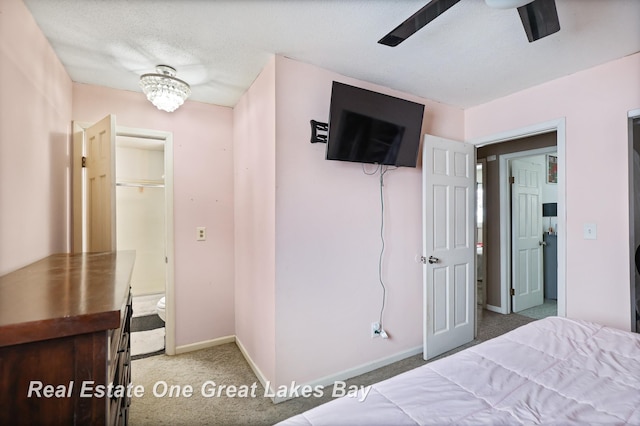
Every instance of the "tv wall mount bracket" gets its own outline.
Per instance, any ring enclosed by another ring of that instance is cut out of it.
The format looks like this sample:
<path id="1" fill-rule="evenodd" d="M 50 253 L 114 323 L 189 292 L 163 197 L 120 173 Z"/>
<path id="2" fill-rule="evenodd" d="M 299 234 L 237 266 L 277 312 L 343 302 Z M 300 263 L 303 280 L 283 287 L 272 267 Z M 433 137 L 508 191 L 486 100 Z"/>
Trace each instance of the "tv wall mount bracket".
<path id="1" fill-rule="evenodd" d="M 310 143 L 327 143 L 328 135 L 327 136 L 328 130 L 328 123 L 320 122 L 314 120 L 310 120 L 311 130 L 311 138 Z"/>

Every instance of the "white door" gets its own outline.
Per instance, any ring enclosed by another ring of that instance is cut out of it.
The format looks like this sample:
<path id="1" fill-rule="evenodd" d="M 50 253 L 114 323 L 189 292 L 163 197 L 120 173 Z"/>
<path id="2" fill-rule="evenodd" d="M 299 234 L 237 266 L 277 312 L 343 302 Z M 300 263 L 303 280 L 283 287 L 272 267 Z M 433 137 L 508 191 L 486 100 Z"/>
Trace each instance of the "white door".
<path id="1" fill-rule="evenodd" d="M 542 165 L 529 162 L 525 160 L 511 160 L 512 190 L 512 282 L 512 311 L 517 312 L 543 304 L 543 297 L 542 208 L 540 199 L 543 174 Z"/>
<path id="2" fill-rule="evenodd" d="M 425 259 L 424 274 L 424 358 L 429 359 L 473 340 L 475 325 L 475 147 L 471 145 L 426 134 L 423 149 L 423 220 L 424 234 L 423 247 Z"/>
<path id="3" fill-rule="evenodd" d="M 87 229 L 87 246 L 85 251 L 90 252 L 112 251 L 116 249 L 115 178 L 115 116 L 109 115 L 86 130 L 86 147 L 87 157 L 86 164 L 87 176 L 86 201 L 87 213 L 86 223 Z"/>

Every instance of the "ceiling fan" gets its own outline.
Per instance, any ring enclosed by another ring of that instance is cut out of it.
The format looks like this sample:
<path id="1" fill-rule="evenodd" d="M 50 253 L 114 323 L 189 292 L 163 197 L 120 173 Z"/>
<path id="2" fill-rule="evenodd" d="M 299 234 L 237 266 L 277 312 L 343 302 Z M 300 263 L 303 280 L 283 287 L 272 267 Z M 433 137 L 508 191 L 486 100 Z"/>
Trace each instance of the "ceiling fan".
<path id="1" fill-rule="evenodd" d="M 517 8 L 529 43 L 559 31 L 560 27 L 556 8 L 555 0 L 484 0 L 489 7 L 504 9 Z M 460 1 L 461 0 L 432 0 L 393 30 L 377 42 L 394 48 L 399 44 Z"/>

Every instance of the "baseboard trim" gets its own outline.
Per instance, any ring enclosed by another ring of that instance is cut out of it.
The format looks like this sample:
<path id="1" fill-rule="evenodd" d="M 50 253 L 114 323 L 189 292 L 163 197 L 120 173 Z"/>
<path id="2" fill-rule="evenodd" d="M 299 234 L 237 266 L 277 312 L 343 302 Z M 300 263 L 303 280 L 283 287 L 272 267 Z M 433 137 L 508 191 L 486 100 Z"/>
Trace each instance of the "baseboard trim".
<path id="1" fill-rule="evenodd" d="M 502 307 L 498 307 L 493 305 L 486 304 L 485 309 L 489 311 L 498 313 L 502 314 L 506 314 L 506 313 Z"/>
<path id="2" fill-rule="evenodd" d="M 176 355 L 180 354 L 194 351 L 216 346 L 224 344 L 236 342 L 236 338 L 234 334 L 230 336 L 227 336 L 210 340 L 195 343 L 181 346 L 176 346 L 175 351 Z"/>
<path id="3" fill-rule="evenodd" d="M 330 375 L 302 384 L 302 386 L 308 386 L 312 387 L 321 386 L 331 386 L 338 381 L 344 381 L 386 366 L 423 352 L 423 345 L 411 349 L 397 353 L 393 355 L 370 362 Z M 240 340 L 234 335 L 176 347 L 176 354 L 184 353 L 207 348 L 223 344 L 235 342 L 243 356 L 262 385 L 266 389 L 268 385 L 268 394 L 275 395 L 276 393 L 271 382 L 266 378 L 258 366 L 253 360 Z M 283 402 L 294 398 L 274 396 L 270 398 L 274 404 Z"/>
<path id="4" fill-rule="evenodd" d="M 383 358 L 342 371 L 335 374 L 323 377 L 313 381 L 302 384 L 302 386 L 309 386 L 313 388 L 317 386 L 328 387 L 326 386 L 331 386 L 338 381 L 344 381 L 349 379 L 378 369 L 402 360 L 409 357 L 423 353 L 423 345 Z M 292 399 L 291 397 L 280 397 L 276 396 L 271 398 L 275 404 Z"/>
<path id="5" fill-rule="evenodd" d="M 243 356 L 258 379 L 262 385 L 265 389 L 269 386 L 268 392 L 272 394 L 273 390 L 269 381 L 267 380 L 262 372 L 252 359 L 247 351 L 241 342 L 236 335 L 235 341 Z"/>

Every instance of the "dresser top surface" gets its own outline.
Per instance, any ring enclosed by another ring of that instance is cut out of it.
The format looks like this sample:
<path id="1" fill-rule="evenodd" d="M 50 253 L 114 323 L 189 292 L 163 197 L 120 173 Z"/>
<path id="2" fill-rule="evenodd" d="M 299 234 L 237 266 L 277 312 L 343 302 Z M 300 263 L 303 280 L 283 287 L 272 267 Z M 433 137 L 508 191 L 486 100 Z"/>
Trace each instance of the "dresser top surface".
<path id="1" fill-rule="evenodd" d="M 120 251 L 116 252 L 71 254 L 54 254 L 6 275 L 0 277 L 0 346 L 87 332 L 120 327 L 120 313 L 129 297 L 129 285 L 135 259 L 135 251 Z"/>

